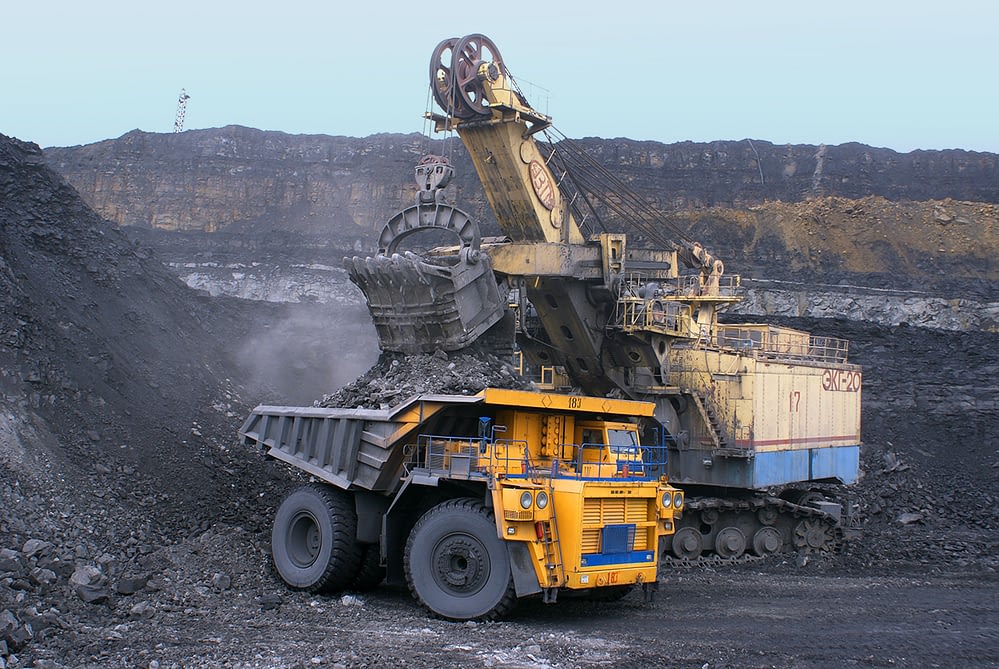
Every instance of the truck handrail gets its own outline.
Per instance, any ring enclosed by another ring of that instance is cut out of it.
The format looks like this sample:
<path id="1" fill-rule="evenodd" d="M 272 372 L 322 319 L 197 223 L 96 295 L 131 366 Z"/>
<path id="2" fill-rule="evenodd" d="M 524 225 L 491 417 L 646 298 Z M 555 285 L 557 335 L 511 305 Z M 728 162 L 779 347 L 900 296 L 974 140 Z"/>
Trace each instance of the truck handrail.
<path id="1" fill-rule="evenodd" d="M 573 454 L 569 457 L 530 458 L 526 441 L 472 436 L 452 436 L 420 434 L 411 463 L 433 475 L 455 478 L 484 478 L 492 476 L 514 479 L 542 480 L 552 478 L 594 481 L 657 480 L 665 471 L 667 449 L 666 444 L 635 446 L 636 451 L 624 459 L 603 460 L 603 456 L 624 447 L 601 444 L 563 444 L 558 451 Z"/>

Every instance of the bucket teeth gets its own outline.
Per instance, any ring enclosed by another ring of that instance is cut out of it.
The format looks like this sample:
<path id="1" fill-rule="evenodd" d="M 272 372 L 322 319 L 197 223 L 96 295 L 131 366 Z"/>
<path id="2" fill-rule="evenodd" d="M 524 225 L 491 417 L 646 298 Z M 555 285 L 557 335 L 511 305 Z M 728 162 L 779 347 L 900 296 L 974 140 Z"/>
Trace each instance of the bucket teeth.
<path id="1" fill-rule="evenodd" d="M 495 277 L 487 256 L 480 255 L 477 262 L 471 264 L 463 254 L 453 266 L 432 265 L 409 251 L 402 255 L 345 258 L 344 263 L 351 279 L 364 293 L 383 350 L 408 354 L 431 353 L 438 349 L 453 351 L 468 346 L 502 317 L 504 308 Z"/>

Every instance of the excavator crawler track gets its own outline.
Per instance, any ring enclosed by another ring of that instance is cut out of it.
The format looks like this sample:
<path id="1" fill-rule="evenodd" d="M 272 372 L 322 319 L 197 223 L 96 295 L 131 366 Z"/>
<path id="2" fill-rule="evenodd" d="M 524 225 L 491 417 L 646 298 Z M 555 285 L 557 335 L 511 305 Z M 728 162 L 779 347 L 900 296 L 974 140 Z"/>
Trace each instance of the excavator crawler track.
<path id="1" fill-rule="evenodd" d="M 750 562 L 777 553 L 834 553 L 840 550 L 845 537 L 838 518 L 824 511 L 772 496 L 760 496 L 739 499 L 705 498 L 688 498 L 682 519 L 678 522 L 675 535 L 667 538 L 661 552 L 663 564 L 673 567 L 684 567 L 702 564 L 718 565 Z"/>

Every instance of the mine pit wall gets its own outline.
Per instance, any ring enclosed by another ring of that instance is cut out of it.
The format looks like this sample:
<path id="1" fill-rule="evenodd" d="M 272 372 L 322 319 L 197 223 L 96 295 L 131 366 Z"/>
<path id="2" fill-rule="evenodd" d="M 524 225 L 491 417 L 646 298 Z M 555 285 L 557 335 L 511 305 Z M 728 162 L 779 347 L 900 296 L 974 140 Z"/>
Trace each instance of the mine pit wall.
<path id="1" fill-rule="evenodd" d="M 908 325 L 942 330 L 999 332 L 999 301 L 964 295 L 950 297 L 860 286 L 807 286 L 797 283 L 795 288 L 788 287 L 791 282 L 747 279 L 743 276 L 744 298 L 726 312 L 731 314 L 818 318 L 843 318 L 874 323 L 885 326 Z"/>
<path id="2" fill-rule="evenodd" d="M 852 286 L 806 287 L 799 283 L 786 282 L 744 279 L 744 299 L 725 313 L 744 316 L 750 315 L 819 318 L 844 318 L 890 326 L 903 324 L 942 330 L 999 332 L 999 302 L 972 297 L 944 297 L 901 291 Z M 190 287 L 210 295 L 276 302 L 335 304 L 364 307 L 364 295 L 347 278 L 346 272 L 339 266 L 311 264 L 295 266 L 255 263 L 251 266 L 172 262 L 167 265 Z"/>
<path id="3" fill-rule="evenodd" d="M 859 467 L 862 371 L 856 365 L 795 360 L 759 359 L 753 356 L 706 349 L 674 349 L 670 355 L 670 384 L 700 397 L 716 424 L 720 443 L 716 444 L 695 402 L 688 402 L 681 416 L 681 425 L 689 432 L 669 458 L 670 480 L 680 484 L 691 481 L 693 471 L 699 483 L 756 490 L 801 481 L 838 481 L 850 484 L 857 480 Z"/>

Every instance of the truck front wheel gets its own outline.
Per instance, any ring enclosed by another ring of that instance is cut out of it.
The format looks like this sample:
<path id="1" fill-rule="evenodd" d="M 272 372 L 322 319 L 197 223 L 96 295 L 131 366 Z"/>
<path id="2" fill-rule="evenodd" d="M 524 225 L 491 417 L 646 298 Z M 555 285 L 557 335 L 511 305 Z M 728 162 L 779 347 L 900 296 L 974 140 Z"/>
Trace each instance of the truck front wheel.
<path id="1" fill-rule="evenodd" d="M 361 547 L 356 541 L 357 520 L 354 503 L 349 493 L 329 486 L 312 484 L 300 487 L 287 496 L 276 512 L 272 533 L 272 553 L 275 569 L 283 581 L 293 588 L 314 592 L 343 589 L 351 583 L 358 573 L 361 559 Z"/>
<path id="2" fill-rule="evenodd" d="M 453 620 L 496 619 L 511 611 L 516 601 L 508 552 L 504 542 L 498 537 L 492 512 L 476 499 L 461 498 L 447 501 L 436 506 L 423 515 L 414 527 L 408 538 L 405 555 L 406 577 L 413 596 L 432 612 L 444 618 Z"/>

